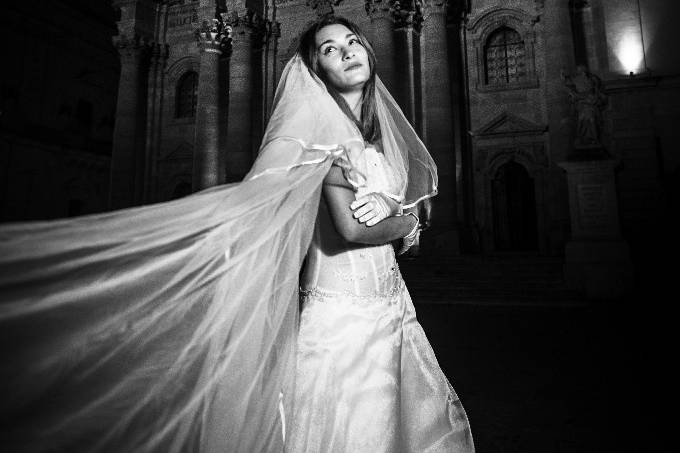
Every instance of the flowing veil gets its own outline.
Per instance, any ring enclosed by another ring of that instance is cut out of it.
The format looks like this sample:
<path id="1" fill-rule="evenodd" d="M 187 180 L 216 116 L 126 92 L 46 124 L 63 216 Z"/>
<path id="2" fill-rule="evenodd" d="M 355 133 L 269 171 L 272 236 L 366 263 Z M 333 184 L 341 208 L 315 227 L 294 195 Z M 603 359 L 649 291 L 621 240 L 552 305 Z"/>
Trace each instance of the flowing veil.
<path id="1" fill-rule="evenodd" d="M 297 55 L 287 64 L 278 87 L 274 107 L 257 160 L 243 182 L 215 187 L 172 202 L 58 221 L 0 225 L 0 443 L 5 451 L 172 452 L 282 452 L 292 412 L 298 308 L 298 274 L 311 239 L 323 180 L 333 162 L 343 167 L 347 180 L 361 187 L 363 140 L 355 125 L 347 119 L 324 87 Z M 377 104 L 386 157 L 403 179 L 403 192 L 397 195 L 407 206 L 436 193 L 437 180 L 435 164 L 386 89 L 377 81 Z"/>

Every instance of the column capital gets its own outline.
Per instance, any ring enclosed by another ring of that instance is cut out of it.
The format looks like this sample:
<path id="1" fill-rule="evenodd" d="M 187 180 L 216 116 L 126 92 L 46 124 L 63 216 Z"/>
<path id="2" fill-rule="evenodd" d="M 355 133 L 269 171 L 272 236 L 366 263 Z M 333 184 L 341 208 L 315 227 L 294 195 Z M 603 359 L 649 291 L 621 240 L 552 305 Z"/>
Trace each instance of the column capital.
<path id="1" fill-rule="evenodd" d="M 365 0 L 365 9 L 367 14 L 371 20 L 382 19 L 387 19 L 393 22 L 396 29 L 408 28 L 412 28 L 419 31 L 423 21 L 423 0 Z"/>
<path id="2" fill-rule="evenodd" d="M 114 47 L 118 50 L 121 61 L 128 62 L 139 61 L 148 55 L 149 48 L 149 44 L 146 38 L 140 35 L 136 34 L 129 36 L 125 34 L 120 34 L 112 37 Z"/>
<path id="3" fill-rule="evenodd" d="M 210 21 L 204 20 L 202 24 L 194 33 L 198 45 L 204 53 L 215 53 L 219 55 L 227 48 L 231 40 L 233 30 L 226 16 L 226 13 L 220 13 Z"/>
<path id="4" fill-rule="evenodd" d="M 392 11 L 392 4 L 394 0 L 365 0 L 365 10 L 367 14 L 371 20 L 382 19 L 386 19 L 393 20 Z"/>
<path id="5" fill-rule="evenodd" d="M 423 21 L 423 0 L 393 0 L 391 10 L 395 27 L 398 29 L 415 29 L 416 31 L 420 31 Z"/>
<path id="6" fill-rule="evenodd" d="M 446 14 L 449 4 L 449 0 L 423 0 L 423 11 L 425 18 L 435 14 Z"/>
<path id="7" fill-rule="evenodd" d="M 343 0 L 306 0 L 306 5 L 312 9 L 316 11 L 318 16 L 322 16 L 328 14 L 334 14 L 334 7 L 338 6 Z"/>
<path id="8" fill-rule="evenodd" d="M 264 18 L 259 14 L 249 9 L 244 10 L 241 14 L 236 11 L 232 11 L 229 17 L 229 22 L 232 28 L 232 45 L 242 42 L 253 42 L 256 47 L 262 47 L 272 36 L 276 38 L 280 37 L 280 24 Z"/>

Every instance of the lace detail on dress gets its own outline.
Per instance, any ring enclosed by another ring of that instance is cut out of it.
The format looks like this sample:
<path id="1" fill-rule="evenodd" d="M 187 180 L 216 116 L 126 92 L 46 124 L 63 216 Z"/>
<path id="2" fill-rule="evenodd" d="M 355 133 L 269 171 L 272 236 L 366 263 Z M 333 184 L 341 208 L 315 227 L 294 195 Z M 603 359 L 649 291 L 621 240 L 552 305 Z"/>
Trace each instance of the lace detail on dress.
<path id="1" fill-rule="evenodd" d="M 317 287 L 300 289 L 300 301 L 303 306 L 311 299 L 317 301 L 338 303 L 338 300 L 347 301 L 352 304 L 366 305 L 369 304 L 379 304 L 392 305 L 399 302 L 398 298 L 405 289 L 405 284 L 399 273 L 397 266 L 393 268 L 396 275 L 394 283 L 388 291 L 382 292 L 375 292 L 364 294 L 357 294 L 350 290 L 336 291 L 326 291 Z"/>

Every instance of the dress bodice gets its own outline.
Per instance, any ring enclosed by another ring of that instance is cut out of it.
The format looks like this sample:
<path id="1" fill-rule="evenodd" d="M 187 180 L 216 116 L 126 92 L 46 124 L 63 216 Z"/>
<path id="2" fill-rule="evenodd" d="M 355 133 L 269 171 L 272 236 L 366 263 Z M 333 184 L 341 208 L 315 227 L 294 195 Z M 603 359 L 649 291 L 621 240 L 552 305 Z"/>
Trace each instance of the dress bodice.
<path id="1" fill-rule="evenodd" d="M 312 240 L 307 256 L 307 262 L 302 275 L 301 286 L 303 290 L 312 290 L 331 293 L 342 293 L 357 296 L 376 296 L 387 295 L 397 287 L 401 279 L 396 263 L 394 250 L 390 243 L 379 245 L 367 245 L 348 242 L 337 233 L 326 202 L 322 197 Z M 364 151 L 362 170 L 367 182 L 355 192 L 355 198 L 374 192 L 398 193 L 390 167 L 381 153 L 368 146 Z"/>

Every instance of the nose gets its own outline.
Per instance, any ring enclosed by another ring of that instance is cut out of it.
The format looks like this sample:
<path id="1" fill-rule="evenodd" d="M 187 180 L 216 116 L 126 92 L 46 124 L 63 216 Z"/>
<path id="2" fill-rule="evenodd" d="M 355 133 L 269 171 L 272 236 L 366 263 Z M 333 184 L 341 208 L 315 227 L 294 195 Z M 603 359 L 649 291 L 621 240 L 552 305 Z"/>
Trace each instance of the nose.
<path id="1" fill-rule="evenodd" d="M 355 53 L 351 48 L 347 47 L 345 47 L 343 54 L 343 60 L 347 60 L 354 56 L 355 54 Z"/>

